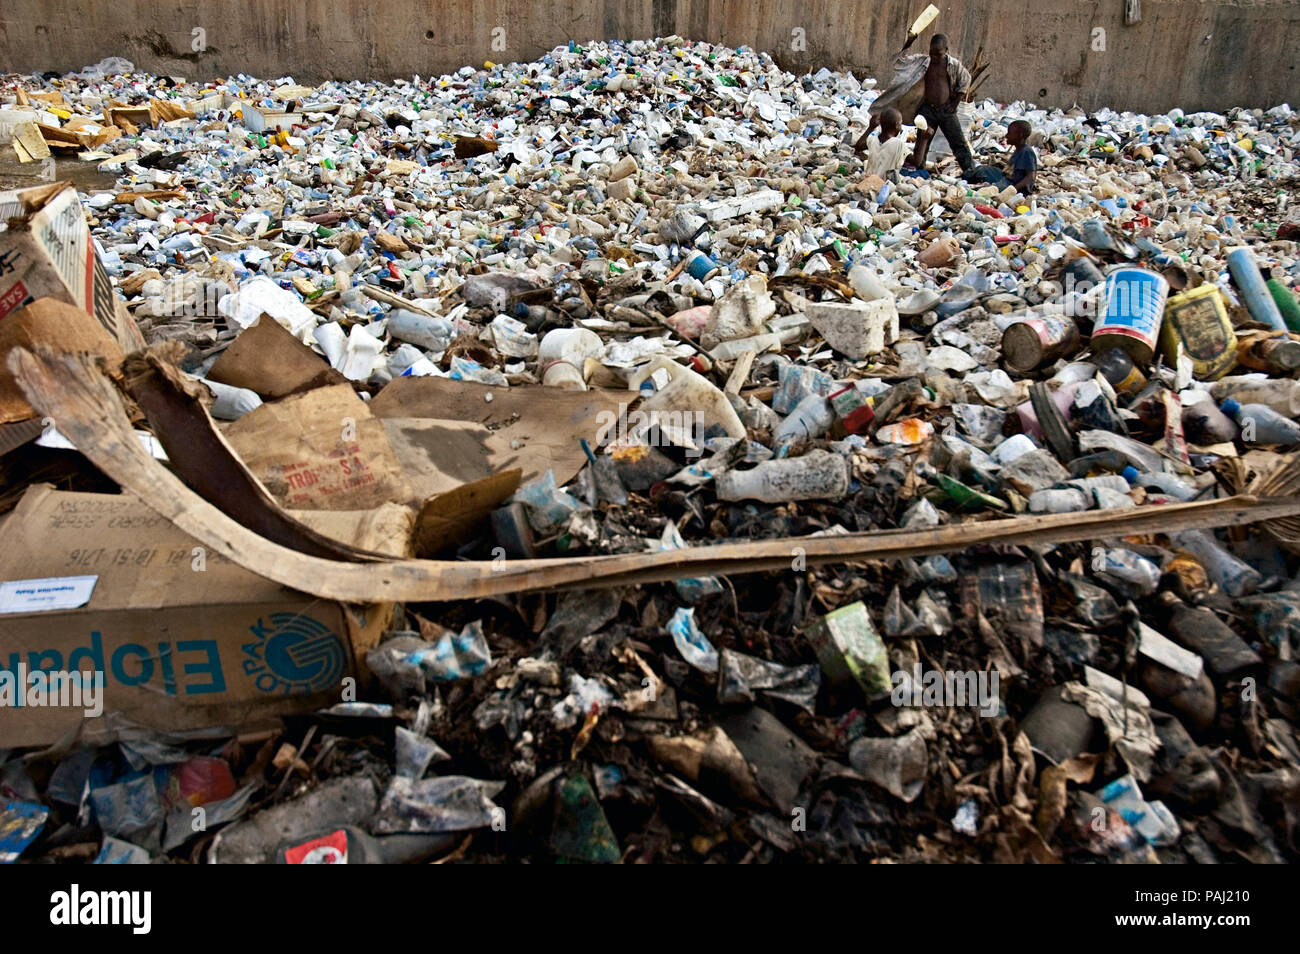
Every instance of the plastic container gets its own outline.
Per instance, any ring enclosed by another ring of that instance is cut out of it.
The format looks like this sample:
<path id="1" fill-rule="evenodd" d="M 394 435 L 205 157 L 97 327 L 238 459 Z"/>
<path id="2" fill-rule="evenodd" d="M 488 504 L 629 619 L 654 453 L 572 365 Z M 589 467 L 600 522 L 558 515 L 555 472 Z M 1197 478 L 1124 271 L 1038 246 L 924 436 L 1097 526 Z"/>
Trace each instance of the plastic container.
<path id="1" fill-rule="evenodd" d="M 893 297 L 873 271 L 861 265 L 855 265 L 848 270 L 848 279 L 858 297 L 865 301 L 869 301 Z"/>
<path id="2" fill-rule="evenodd" d="M 1153 359 L 1168 298 L 1168 282 L 1158 273 L 1138 268 L 1122 267 L 1111 271 L 1106 280 L 1104 307 L 1094 326 L 1090 342 L 1092 349 L 1099 352 L 1111 348 L 1122 348 L 1138 365 L 1147 366 Z"/>
<path id="3" fill-rule="evenodd" d="M 1171 297 L 1168 301 L 1161 336 L 1162 351 L 1171 365 L 1175 364 L 1179 348 L 1191 359 L 1195 376 L 1204 380 L 1213 380 L 1227 373 L 1236 363 L 1237 338 L 1218 288 L 1214 285 L 1206 284 Z"/>
<path id="4" fill-rule="evenodd" d="M 697 251 L 692 253 L 687 261 L 686 272 L 699 281 L 706 281 L 720 271 L 721 266 L 707 254 L 701 251 Z"/>
<path id="5" fill-rule="evenodd" d="M 796 500 L 824 499 L 839 500 L 847 494 L 849 486 L 849 467 L 847 459 L 831 451 L 815 450 L 799 457 L 765 461 L 749 470 L 729 470 L 716 477 L 717 496 L 724 501 L 757 500 L 768 503 L 779 503 Z"/>
<path id="6" fill-rule="evenodd" d="M 1242 441 L 1248 444 L 1276 445 L 1293 446 L 1300 443 L 1300 424 L 1265 405 L 1259 404 L 1238 404 L 1236 400 L 1228 399 L 1221 404 L 1221 410 L 1238 424 Z"/>
<path id="7" fill-rule="evenodd" d="M 804 398 L 773 432 L 773 444 L 779 450 L 795 442 L 816 438 L 826 433 L 834 420 L 834 413 L 829 400 L 825 397 L 815 394 Z"/>
<path id="8" fill-rule="evenodd" d="M 913 731 L 897 738 L 860 738 L 853 743 L 849 751 L 849 761 L 854 770 L 905 803 L 910 803 L 919 795 L 926 781 L 929 766 L 927 747 L 920 730 Z"/>
<path id="9" fill-rule="evenodd" d="M 1235 599 L 1253 592 L 1261 581 L 1261 575 L 1251 567 L 1228 552 L 1210 535 L 1202 531 L 1195 530 L 1182 532 L 1172 537 L 1174 544 L 1187 552 L 1204 566 L 1210 578 L 1224 593 Z"/>
<path id="10" fill-rule="evenodd" d="M 1229 398 L 1240 404 L 1263 404 L 1285 417 L 1292 418 L 1300 415 L 1300 381 L 1251 375 L 1222 378 L 1211 386 L 1211 393 L 1216 401 L 1222 401 Z"/>
<path id="11" fill-rule="evenodd" d="M 396 308 L 388 312 L 386 319 L 386 330 L 394 339 L 411 343 L 427 350 L 440 353 L 446 350 L 455 334 L 452 323 L 443 318 L 428 316 L 407 310 Z"/>
<path id="12" fill-rule="evenodd" d="M 682 420 L 694 420 L 696 415 L 701 415 L 704 430 L 715 424 L 721 426 L 727 436 L 741 438 L 745 436 L 746 430 L 725 394 L 703 377 L 664 356 L 656 356 L 629 378 L 629 388 L 640 391 L 642 382 L 650 380 L 657 371 L 665 371 L 669 378 L 667 384 L 643 399 L 639 409 L 646 412 L 667 412 L 681 416 Z"/>
<path id="13" fill-rule="evenodd" d="M 934 268 L 947 266 L 961 256 L 961 247 L 955 238 L 944 237 L 934 241 L 918 254 L 918 261 L 927 267 Z"/>
<path id="14" fill-rule="evenodd" d="M 1253 319 L 1278 330 L 1287 330 L 1286 324 L 1261 273 L 1258 262 L 1250 248 L 1240 247 L 1227 252 L 1226 261 L 1234 283 L 1241 294 L 1245 304 Z"/>
<path id="15" fill-rule="evenodd" d="M 538 363 L 543 385 L 573 390 L 586 390 L 584 367 L 587 359 L 597 357 L 604 352 L 604 343 L 594 331 L 582 328 L 552 329 L 543 338 L 538 349 Z"/>

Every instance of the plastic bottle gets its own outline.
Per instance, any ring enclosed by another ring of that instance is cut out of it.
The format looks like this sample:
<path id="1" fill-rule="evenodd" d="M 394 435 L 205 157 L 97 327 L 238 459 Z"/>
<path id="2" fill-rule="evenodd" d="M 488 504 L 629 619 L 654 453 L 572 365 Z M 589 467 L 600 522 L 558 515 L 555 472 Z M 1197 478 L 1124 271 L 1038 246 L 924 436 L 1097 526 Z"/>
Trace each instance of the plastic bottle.
<path id="1" fill-rule="evenodd" d="M 858 297 L 865 301 L 870 301 L 892 297 L 887 289 L 872 270 L 862 265 L 856 265 L 849 269 L 848 276 L 849 281 Z"/>
<path id="2" fill-rule="evenodd" d="M 1170 614 L 1167 629 L 1173 639 L 1200 655 L 1213 675 L 1221 678 L 1262 663 L 1260 656 L 1212 611 L 1206 608 L 1188 606 L 1175 593 L 1165 591 L 1159 594 L 1156 601 Z"/>
<path id="3" fill-rule="evenodd" d="M 1230 398 L 1241 405 L 1260 404 L 1270 407 L 1279 414 L 1289 418 L 1300 415 L 1300 381 L 1288 379 L 1269 378 L 1258 375 L 1224 377 L 1211 386 L 1211 393 L 1216 401 L 1221 401 Z"/>
<path id="4" fill-rule="evenodd" d="M 1254 569 L 1225 550 L 1214 538 L 1202 531 L 1193 530 L 1180 533 L 1172 537 L 1174 543 L 1197 559 L 1205 568 L 1211 580 L 1225 593 L 1235 599 L 1254 591 L 1261 581 L 1261 575 Z"/>
<path id="5" fill-rule="evenodd" d="M 1064 482 L 1063 486 L 1077 489 L 1085 493 L 1090 493 L 1095 490 L 1100 489 L 1115 491 L 1121 493 L 1127 493 L 1129 489 L 1129 481 L 1120 475 L 1111 474 L 1072 479 Z"/>
<path id="6" fill-rule="evenodd" d="M 831 451 L 815 450 L 799 457 L 766 461 L 749 470 L 729 470 L 716 477 L 717 496 L 723 500 L 733 501 L 749 499 L 772 503 L 780 503 L 793 500 L 826 499 L 838 500 L 847 494 L 849 485 L 849 468 L 847 459 Z"/>
<path id="7" fill-rule="evenodd" d="M 430 351 L 437 352 L 444 352 L 451 342 L 454 332 L 452 323 L 443 318 L 424 315 L 404 309 L 395 308 L 387 313 L 386 329 L 393 338 L 411 343 Z"/>
<path id="8" fill-rule="evenodd" d="M 1287 327 L 1292 331 L 1300 332 L 1300 306 L 1291 290 L 1280 280 L 1276 278 L 1270 278 L 1266 283 L 1270 293 Z"/>
<path id="9" fill-rule="evenodd" d="M 1191 500 L 1198 494 L 1198 490 L 1174 474 L 1164 473 L 1142 473 L 1130 465 L 1124 468 L 1122 475 L 1129 484 L 1149 489 L 1153 488 L 1167 495 L 1182 501 Z"/>
<path id="10" fill-rule="evenodd" d="M 1154 593 L 1158 587 L 1161 573 L 1158 565 L 1130 550 L 1117 548 L 1103 550 L 1098 563 L 1094 564 L 1094 571 L 1104 576 L 1109 576 L 1129 584 L 1137 589 L 1143 595 Z"/>
<path id="11" fill-rule="evenodd" d="M 805 397 L 774 431 L 773 436 L 774 446 L 779 450 L 785 446 L 799 441 L 819 437 L 829 429 L 834 420 L 834 414 L 828 398 L 814 394 Z"/>
<path id="12" fill-rule="evenodd" d="M 666 385 L 643 399 L 640 409 L 644 411 L 673 412 L 682 415 L 703 415 L 705 429 L 715 423 L 722 427 L 728 437 L 743 438 L 747 431 L 724 393 L 700 375 L 661 355 L 654 358 L 629 378 L 629 388 L 636 391 L 659 370 L 665 371 L 670 379 Z"/>
<path id="13" fill-rule="evenodd" d="M 1278 330 L 1287 330 L 1286 324 L 1260 271 L 1258 262 L 1250 248 L 1240 247 L 1227 252 L 1226 259 L 1228 268 L 1250 314 L 1255 320 Z"/>
<path id="14" fill-rule="evenodd" d="M 1199 445 L 1210 445 L 1234 440 L 1237 433 L 1236 424 L 1222 412 L 1209 396 L 1201 392 L 1201 399 L 1191 402 L 1184 401 L 1181 419 L 1186 440 Z"/>
<path id="15" fill-rule="evenodd" d="M 593 331 L 583 328 L 565 328 L 551 330 L 543 338 L 539 346 L 538 365 L 544 385 L 573 390 L 586 390 L 584 366 L 587 359 L 597 357 L 603 353 L 604 345 L 600 337 Z"/>
<path id="16" fill-rule="evenodd" d="M 1240 428 L 1243 442 L 1250 444 L 1278 445 L 1293 446 L 1300 443 L 1300 424 L 1263 404 L 1238 404 L 1235 400 L 1227 399 L 1221 405 L 1221 410 L 1228 416 L 1236 420 Z"/>
<path id="17" fill-rule="evenodd" d="M 736 339 L 721 342 L 708 352 L 710 357 L 716 361 L 729 361 L 737 358 L 746 351 L 752 350 L 760 353 L 772 350 L 779 350 L 782 344 L 782 338 L 778 333 L 768 332 L 762 334 Z"/>
<path id="18" fill-rule="evenodd" d="M 341 825 L 332 832 L 323 832 L 314 838 L 289 839 L 279 843 L 274 851 L 274 863 L 279 864 L 399 864 L 420 861 L 446 850 L 455 845 L 455 834 L 439 833 L 434 834 L 406 833 L 374 837 L 355 825 Z"/>
<path id="19" fill-rule="evenodd" d="M 1071 487 L 1035 491 L 1028 497 L 1028 508 L 1031 513 L 1062 513 L 1081 512 L 1090 509 L 1093 502 L 1091 495 L 1082 489 Z"/>
<path id="20" fill-rule="evenodd" d="M 206 386 L 212 390 L 215 397 L 210 409 L 211 416 L 220 420 L 234 421 L 263 403 L 261 397 L 255 392 L 247 388 L 237 387 L 206 379 L 203 379 Z"/>

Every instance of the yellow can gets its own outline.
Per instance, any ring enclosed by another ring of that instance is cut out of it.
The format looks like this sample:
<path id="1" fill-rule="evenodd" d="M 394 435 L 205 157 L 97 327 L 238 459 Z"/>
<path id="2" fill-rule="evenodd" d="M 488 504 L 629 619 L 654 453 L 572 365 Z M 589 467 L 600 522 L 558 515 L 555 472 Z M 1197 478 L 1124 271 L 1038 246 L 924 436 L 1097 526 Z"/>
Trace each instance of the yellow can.
<path id="1" fill-rule="evenodd" d="M 1222 376 L 1235 365 L 1238 342 L 1219 289 L 1214 284 L 1205 284 L 1169 298 L 1161 333 L 1162 350 L 1170 364 L 1176 362 L 1179 344 L 1191 359 L 1195 376 L 1203 380 L 1213 380 Z"/>

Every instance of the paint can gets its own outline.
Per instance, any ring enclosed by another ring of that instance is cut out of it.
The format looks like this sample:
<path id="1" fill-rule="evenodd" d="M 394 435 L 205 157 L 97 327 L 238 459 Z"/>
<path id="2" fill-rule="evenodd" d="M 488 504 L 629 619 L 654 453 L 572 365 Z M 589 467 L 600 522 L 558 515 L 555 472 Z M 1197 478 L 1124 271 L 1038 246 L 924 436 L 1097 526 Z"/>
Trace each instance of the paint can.
<path id="1" fill-rule="evenodd" d="M 1090 345 L 1097 353 L 1112 347 L 1124 350 L 1138 365 L 1148 365 L 1153 359 L 1168 299 L 1169 287 L 1167 280 L 1158 273 L 1135 267 L 1119 267 L 1107 274 L 1105 289 L 1105 305 L 1093 329 Z"/>

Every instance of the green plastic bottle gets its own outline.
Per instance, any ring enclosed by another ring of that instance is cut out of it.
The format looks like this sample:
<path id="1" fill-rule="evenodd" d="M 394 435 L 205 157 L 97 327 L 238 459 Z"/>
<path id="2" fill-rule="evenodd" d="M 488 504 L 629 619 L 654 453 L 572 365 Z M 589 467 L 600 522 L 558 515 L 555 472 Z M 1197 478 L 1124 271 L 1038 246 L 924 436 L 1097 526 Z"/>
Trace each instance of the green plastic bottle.
<path id="1" fill-rule="evenodd" d="M 1271 278 L 1266 283 L 1271 295 L 1281 314 L 1288 329 L 1294 332 L 1300 332 L 1300 307 L 1293 293 L 1278 278 Z"/>

